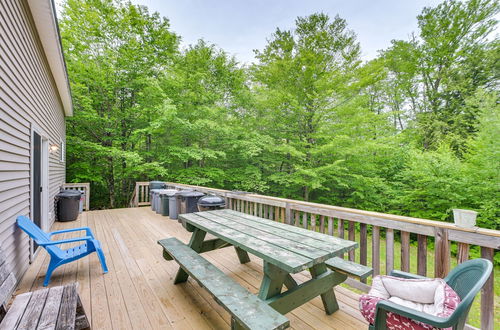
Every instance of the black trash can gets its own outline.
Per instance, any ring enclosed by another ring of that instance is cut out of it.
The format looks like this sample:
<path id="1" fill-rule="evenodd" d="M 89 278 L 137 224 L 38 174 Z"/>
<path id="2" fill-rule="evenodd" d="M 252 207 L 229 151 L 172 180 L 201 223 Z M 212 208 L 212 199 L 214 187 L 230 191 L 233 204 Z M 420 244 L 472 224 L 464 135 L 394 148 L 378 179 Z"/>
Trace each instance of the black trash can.
<path id="1" fill-rule="evenodd" d="M 197 203 L 199 212 L 204 211 L 223 209 L 225 208 L 225 199 L 219 196 L 213 195 L 209 195 L 200 198 Z"/>
<path id="2" fill-rule="evenodd" d="M 181 202 L 181 206 L 179 214 L 197 212 L 198 210 L 197 203 L 199 199 L 205 195 L 204 193 L 193 191 L 189 191 L 191 192 L 184 192 L 180 194 Z"/>
<path id="3" fill-rule="evenodd" d="M 69 221 L 73 221 L 77 219 L 79 212 L 80 204 L 81 192 L 77 190 L 63 190 L 56 195 L 57 203 L 57 219 L 62 222 Z"/>

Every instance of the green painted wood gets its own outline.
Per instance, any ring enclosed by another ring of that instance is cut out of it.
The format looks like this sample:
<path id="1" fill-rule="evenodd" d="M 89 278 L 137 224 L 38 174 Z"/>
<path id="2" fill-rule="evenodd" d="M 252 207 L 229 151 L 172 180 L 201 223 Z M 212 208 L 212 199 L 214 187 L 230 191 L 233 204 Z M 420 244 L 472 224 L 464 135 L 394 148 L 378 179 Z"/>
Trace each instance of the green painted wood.
<path id="1" fill-rule="evenodd" d="M 214 239 L 212 239 L 203 241 L 201 248 L 199 252 L 200 253 L 202 253 L 231 246 L 232 245 L 223 240 L 218 238 Z"/>
<path id="2" fill-rule="evenodd" d="M 214 297 L 216 301 L 230 313 L 240 325 L 250 329 L 283 329 L 289 327 L 289 320 L 257 297 L 249 292 L 193 250 L 175 238 L 170 238 L 157 241 L 161 246 L 171 254 L 172 258 L 178 262 L 181 267 Z"/>
<path id="3" fill-rule="evenodd" d="M 361 279 L 365 279 L 373 273 L 373 268 L 366 266 L 350 261 L 337 257 L 335 257 L 330 259 L 325 262 L 326 266 L 331 269 L 347 275 L 353 277 Z"/>
<path id="4" fill-rule="evenodd" d="M 201 248 L 203 244 L 204 239 L 206 235 L 206 232 L 197 228 L 196 228 L 192 235 L 191 239 L 188 246 L 195 252 L 197 252 L 201 251 Z M 174 280 L 174 284 L 182 283 L 187 281 L 189 275 L 188 274 L 181 266 L 178 271 Z M 165 250 L 173 257 L 171 252 L 165 249 Z"/>
<path id="5" fill-rule="evenodd" d="M 308 235 L 304 235 L 304 231 L 306 234 L 313 233 L 309 230 L 304 230 L 298 227 L 299 231 L 290 231 L 288 227 L 297 228 L 287 225 L 285 225 L 264 219 L 257 218 L 253 219 L 248 219 L 245 214 L 239 214 L 217 213 L 218 217 L 223 217 L 246 225 L 247 226 L 252 227 L 264 232 L 268 233 L 312 247 L 315 250 L 319 249 L 331 253 L 335 256 L 347 251 L 356 247 L 357 243 L 333 237 L 333 240 L 325 241 L 323 236 L 329 237 L 327 235 L 321 234 L 317 237 L 311 237 Z"/>
<path id="6" fill-rule="evenodd" d="M 239 260 L 241 264 L 244 264 L 250 262 L 250 259 L 248 253 L 240 248 L 239 247 L 235 247 L 235 250 Z"/>
<path id="7" fill-rule="evenodd" d="M 287 225 L 275 226 L 278 223 L 264 219 L 260 219 L 260 221 L 245 218 L 245 214 L 236 215 L 228 214 L 217 214 L 217 217 L 226 219 L 243 224 L 248 227 L 251 227 L 263 232 L 269 233 L 295 243 L 301 243 L 296 248 L 303 249 L 303 245 L 308 245 L 307 250 L 318 250 L 318 249 L 337 255 L 355 247 L 357 243 L 345 240 L 341 240 L 337 238 L 333 238 L 336 243 L 323 241 L 314 237 L 305 236 L 303 232 L 289 231 L 287 227 L 291 227 Z M 299 228 L 301 231 L 305 230 Z M 306 232 L 310 232 L 307 229 Z"/>
<path id="8" fill-rule="evenodd" d="M 330 315 L 339 309 L 339 306 L 334 293 L 333 288 L 334 283 L 325 292 L 321 293 L 321 299 L 324 307 L 327 314 Z M 322 274 L 330 272 L 329 271 L 324 263 L 313 266 L 310 270 L 311 275 L 313 279 L 309 282 L 314 283 L 314 280 L 317 280 Z M 348 277 L 344 275 L 340 278 L 342 278 L 342 283 Z M 339 273 L 337 276 L 341 276 Z"/>
<path id="9" fill-rule="evenodd" d="M 274 296 L 280 294 L 286 278 L 288 274 L 286 272 L 274 265 L 264 261 L 264 273 L 258 296 L 260 299 L 265 300 Z"/>
<path id="10" fill-rule="evenodd" d="M 290 273 L 296 273 L 314 266 L 314 261 L 308 258 L 267 242 L 231 228 L 209 220 L 200 216 L 196 213 L 190 213 L 181 215 L 185 221 L 203 230 L 228 242 L 233 245 L 238 247 L 276 265 Z"/>
<path id="11" fill-rule="evenodd" d="M 342 274 L 338 274 L 328 270 L 323 273 L 318 275 L 312 280 L 302 283 L 293 288 L 292 288 L 285 292 L 270 298 L 265 301 L 276 310 L 283 314 L 287 313 L 302 305 L 321 294 L 332 290 L 332 287 L 341 283 L 345 280 L 346 276 Z"/>
<path id="12" fill-rule="evenodd" d="M 223 210 L 210 211 L 208 212 L 217 215 L 230 214 L 244 219 L 260 223 L 261 224 L 277 228 L 285 232 L 287 236 L 290 233 L 295 233 L 301 236 L 315 239 L 325 243 L 343 246 L 350 250 L 358 247 L 358 243 L 335 237 L 331 236 L 305 229 L 276 222 L 268 221 L 268 220 L 234 211 L 225 209 Z"/>
<path id="13" fill-rule="evenodd" d="M 232 245 L 221 239 L 216 238 L 216 239 L 204 240 L 201 248 L 199 252 L 200 253 L 208 252 L 214 250 L 232 246 Z M 167 260 L 173 260 L 171 256 L 164 250 L 163 253 L 163 257 Z"/>
<path id="14" fill-rule="evenodd" d="M 288 290 L 292 289 L 298 286 L 298 285 L 294 278 L 289 274 L 287 274 L 286 278 L 285 276 L 284 284 Z"/>
<path id="15" fill-rule="evenodd" d="M 288 237 L 287 233 L 275 228 L 274 229 L 275 232 L 269 232 L 264 229 L 262 225 L 257 224 L 256 226 L 249 221 L 245 221 L 241 222 L 225 215 L 218 215 L 210 214 L 210 212 L 199 212 L 197 215 L 220 224 L 262 240 L 288 250 L 292 252 L 314 260 L 316 263 L 324 261 L 337 254 L 339 249 L 331 246 L 331 251 L 327 251 L 301 243 L 301 237 L 292 238 Z"/>

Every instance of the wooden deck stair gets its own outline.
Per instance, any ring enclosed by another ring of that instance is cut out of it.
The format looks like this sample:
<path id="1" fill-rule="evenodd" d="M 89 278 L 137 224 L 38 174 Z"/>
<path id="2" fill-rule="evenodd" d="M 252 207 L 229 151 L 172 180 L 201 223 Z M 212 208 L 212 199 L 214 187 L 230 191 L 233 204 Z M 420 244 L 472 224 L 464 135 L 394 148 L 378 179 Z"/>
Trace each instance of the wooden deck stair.
<path id="1" fill-rule="evenodd" d="M 188 242 L 190 234 L 177 222 L 153 213 L 149 208 L 133 208 L 84 212 L 76 222 L 55 223 L 53 230 L 85 226 L 91 227 L 97 238 L 101 241 L 108 264 L 109 273 L 103 276 L 97 257 L 93 255 L 57 269 L 54 273 L 49 287 L 65 284 L 74 281 L 78 281 L 82 302 L 94 329 L 229 329 L 231 320 L 229 314 L 213 300 L 211 296 L 192 279 L 183 284 L 173 285 L 173 279 L 179 266 L 174 262 L 167 262 L 163 259 L 162 248 L 156 243 L 160 238 L 175 237 L 184 242 Z M 358 311 L 358 294 L 338 286 L 336 293 L 340 307 L 339 311 L 329 316 L 325 314 L 321 300 L 317 298 L 286 315 L 293 329 L 363 329 L 368 326 Z M 231 249 L 222 249 L 202 254 L 206 259 L 251 292 L 257 293 L 262 276 L 262 261 L 251 255 L 251 262 L 241 265 Z M 22 293 L 42 287 L 43 280 L 49 259 L 45 251 L 41 251 L 24 276 L 15 294 Z M 299 283 L 307 279 L 309 275 L 305 271 L 294 276 Z M 63 238 L 74 237 L 70 233 Z"/>

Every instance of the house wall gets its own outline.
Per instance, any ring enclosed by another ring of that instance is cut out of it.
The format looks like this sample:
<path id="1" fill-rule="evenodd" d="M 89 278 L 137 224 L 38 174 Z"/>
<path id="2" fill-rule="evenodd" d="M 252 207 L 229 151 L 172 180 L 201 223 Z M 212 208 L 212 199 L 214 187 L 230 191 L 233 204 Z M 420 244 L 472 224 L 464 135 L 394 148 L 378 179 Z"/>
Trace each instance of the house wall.
<path id="1" fill-rule="evenodd" d="M 35 28 L 31 14 L 25 0 L 0 0 L 0 7 L 0 243 L 18 277 L 24 273 L 29 263 L 29 238 L 16 227 L 15 220 L 18 215 L 30 215 L 30 175 L 31 131 L 35 127 L 42 131 L 48 139 L 49 144 L 58 144 L 65 139 L 65 119 L 62 104 L 52 75 Z M 49 172 L 48 177 L 49 199 L 49 226 L 53 223 L 55 214 L 53 201 L 61 186 L 65 181 L 65 164 L 61 160 L 61 147 L 55 152 L 49 153 Z"/>

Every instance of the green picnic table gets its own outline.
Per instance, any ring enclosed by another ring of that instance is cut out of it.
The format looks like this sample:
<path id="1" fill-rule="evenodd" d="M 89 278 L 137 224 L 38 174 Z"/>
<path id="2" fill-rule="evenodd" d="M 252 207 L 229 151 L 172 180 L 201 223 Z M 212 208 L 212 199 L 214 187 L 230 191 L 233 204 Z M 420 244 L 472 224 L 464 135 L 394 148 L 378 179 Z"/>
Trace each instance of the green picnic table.
<path id="1" fill-rule="evenodd" d="M 281 314 L 285 314 L 304 304 L 314 298 L 320 295 L 327 315 L 339 310 L 333 288 L 346 280 L 347 274 L 329 269 L 328 261 L 339 256 L 357 247 L 358 243 L 246 214 L 228 209 L 184 214 L 178 215 L 187 231 L 194 232 L 188 245 L 197 254 L 229 246 L 233 246 L 241 263 L 250 262 L 248 252 L 263 260 L 263 277 L 258 295 L 259 299 Z M 179 244 L 173 245 L 167 239 L 158 241 L 165 248 L 164 257 L 169 260 L 176 259 L 181 266 L 173 283 L 185 282 L 190 274 L 194 277 L 198 274 L 206 274 L 208 265 L 197 272 L 188 270 L 191 266 L 183 260 L 189 259 L 186 253 L 173 253 Z M 291 275 L 308 269 L 312 279 L 298 284 Z M 217 293 L 212 292 L 213 296 L 224 295 L 221 291 L 232 290 L 228 289 L 216 289 Z M 207 232 L 216 238 L 206 239 Z"/>

